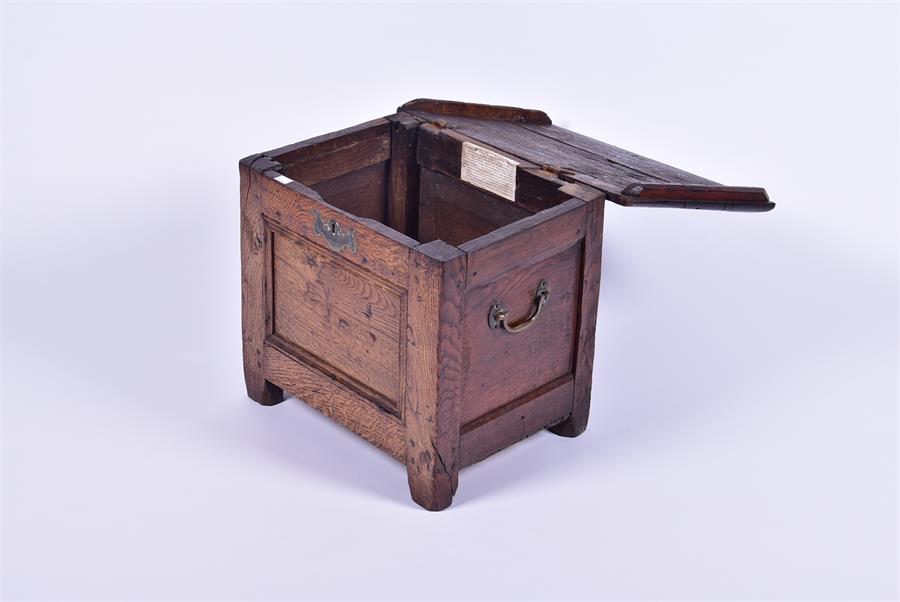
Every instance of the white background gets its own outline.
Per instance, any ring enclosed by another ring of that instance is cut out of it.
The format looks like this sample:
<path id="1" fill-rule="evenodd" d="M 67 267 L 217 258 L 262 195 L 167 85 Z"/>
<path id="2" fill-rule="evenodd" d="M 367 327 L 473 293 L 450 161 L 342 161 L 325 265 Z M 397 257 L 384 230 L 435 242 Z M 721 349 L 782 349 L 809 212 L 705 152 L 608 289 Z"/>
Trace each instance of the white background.
<path id="1" fill-rule="evenodd" d="M 449 597 L 800 598 L 879 598 L 897 594 L 897 4 L 660 4 L 473 5 L 11 4 L 2 5 L 2 594 L 9 598 L 158 598 Z M 556 123 L 725 183 L 765 186 L 779 207 L 761 215 L 607 207 L 591 423 L 583 437 L 569 441 L 544 432 L 462 473 L 455 504 L 445 513 L 426 513 L 409 500 L 404 467 L 298 402 L 263 409 L 245 397 L 241 366 L 237 160 L 243 156 L 375 118 L 418 96 L 544 108 Z"/>

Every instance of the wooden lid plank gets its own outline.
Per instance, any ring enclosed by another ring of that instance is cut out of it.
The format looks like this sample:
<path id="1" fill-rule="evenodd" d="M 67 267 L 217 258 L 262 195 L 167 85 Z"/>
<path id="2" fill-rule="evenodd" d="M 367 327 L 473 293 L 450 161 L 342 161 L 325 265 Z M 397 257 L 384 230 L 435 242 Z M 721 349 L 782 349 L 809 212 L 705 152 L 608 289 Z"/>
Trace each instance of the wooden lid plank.
<path id="1" fill-rule="evenodd" d="M 774 207 L 763 189 L 727 186 L 623 149 L 553 125 L 544 112 L 526 109 L 424 99 L 403 104 L 399 109 L 420 119 L 455 131 L 526 161 L 540 166 L 558 175 L 560 179 L 585 185 L 605 193 L 610 200 L 625 206 L 656 206 L 745 211 L 767 211 Z"/>

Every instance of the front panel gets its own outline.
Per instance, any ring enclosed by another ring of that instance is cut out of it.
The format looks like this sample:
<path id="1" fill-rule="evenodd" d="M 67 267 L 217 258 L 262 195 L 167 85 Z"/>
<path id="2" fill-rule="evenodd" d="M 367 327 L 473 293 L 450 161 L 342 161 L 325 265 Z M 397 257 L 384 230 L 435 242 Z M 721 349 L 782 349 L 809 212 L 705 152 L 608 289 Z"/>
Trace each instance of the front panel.
<path id="1" fill-rule="evenodd" d="M 401 345 L 406 309 L 405 292 L 355 265 L 328 249 L 276 228 L 272 234 L 273 280 L 273 336 L 310 364 L 350 386 L 399 416 L 402 405 L 401 368 L 402 362 Z"/>

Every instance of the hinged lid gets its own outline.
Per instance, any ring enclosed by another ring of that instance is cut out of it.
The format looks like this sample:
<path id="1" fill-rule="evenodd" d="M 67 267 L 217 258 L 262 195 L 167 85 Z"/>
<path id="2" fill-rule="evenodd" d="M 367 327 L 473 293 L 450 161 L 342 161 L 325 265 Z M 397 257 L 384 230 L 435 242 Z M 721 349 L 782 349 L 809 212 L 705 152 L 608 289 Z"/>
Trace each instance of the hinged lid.
<path id="1" fill-rule="evenodd" d="M 612 201 L 625 206 L 657 206 L 753 212 L 767 211 L 775 207 L 763 188 L 725 186 L 718 183 L 554 125 L 544 112 L 518 108 L 426 99 L 418 99 L 402 105 L 398 110 L 442 127 L 447 127 L 473 139 L 558 174 L 561 179 L 582 184 L 604 193 Z"/>

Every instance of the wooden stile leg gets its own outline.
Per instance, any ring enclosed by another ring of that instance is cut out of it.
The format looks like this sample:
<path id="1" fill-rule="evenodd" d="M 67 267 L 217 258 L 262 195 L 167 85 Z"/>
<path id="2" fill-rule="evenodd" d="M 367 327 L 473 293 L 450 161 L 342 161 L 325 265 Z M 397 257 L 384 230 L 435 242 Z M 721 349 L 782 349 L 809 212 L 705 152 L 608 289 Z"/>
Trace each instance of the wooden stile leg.
<path id="1" fill-rule="evenodd" d="M 271 329 L 271 311 L 269 301 L 270 247 L 271 243 L 263 222 L 260 190 L 255 184 L 255 179 L 261 177 L 255 168 L 261 165 L 270 166 L 272 162 L 264 156 L 248 157 L 240 162 L 241 198 L 242 329 L 244 374 L 248 396 L 262 405 L 274 405 L 283 401 L 284 397 L 282 390 L 265 379 L 263 345 Z"/>
<path id="2" fill-rule="evenodd" d="M 462 380 L 461 365 L 461 335 L 462 297 L 466 275 L 466 255 L 440 240 L 416 247 L 411 253 L 408 308 L 407 379 L 404 419 L 407 430 L 407 466 L 409 486 L 413 500 L 428 510 L 442 510 L 450 505 L 458 483 L 460 426 L 459 409 Z"/>
<path id="3" fill-rule="evenodd" d="M 584 280 L 582 286 L 577 347 L 576 352 L 573 409 L 571 416 L 562 422 L 547 429 L 555 434 L 566 437 L 576 437 L 585 431 L 589 417 L 596 322 L 599 294 L 604 200 L 601 196 L 592 199 L 587 196 L 584 200 L 590 202 L 584 241 Z"/>
<path id="4" fill-rule="evenodd" d="M 285 397 L 282 389 L 269 381 L 264 379 L 260 379 L 253 383 L 248 379 L 246 379 L 248 396 L 261 405 L 268 406 L 275 405 L 284 401 Z"/>

